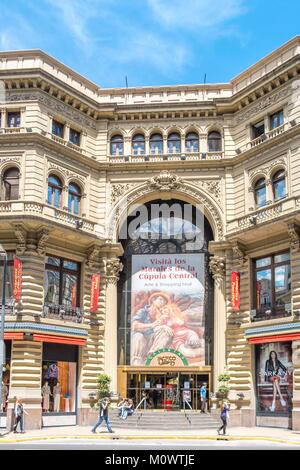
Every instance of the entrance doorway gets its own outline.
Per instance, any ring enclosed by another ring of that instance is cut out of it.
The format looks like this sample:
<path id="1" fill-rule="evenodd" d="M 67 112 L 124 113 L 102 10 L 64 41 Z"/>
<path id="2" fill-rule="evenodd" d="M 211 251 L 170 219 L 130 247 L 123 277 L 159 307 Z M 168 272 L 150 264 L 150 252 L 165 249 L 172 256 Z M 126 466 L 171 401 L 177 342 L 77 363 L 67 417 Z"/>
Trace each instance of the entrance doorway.
<path id="1" fill-rule="evenodd" d="M 127 397 L 133 399 L 135 407 L 140 403 L 142 399 L 146 397 L 145 401 L 139 406 L 143 409 L 150 410 L 165 410 L 176 411 L 190 407 L 194 410 L 200 410 L 200 388 L 204 381 L 207 383 L 207 397 L 209 397 L 209 374 L 188 373 L 180 372 L 166 372 L 162 373 L 127 373 Z"/>

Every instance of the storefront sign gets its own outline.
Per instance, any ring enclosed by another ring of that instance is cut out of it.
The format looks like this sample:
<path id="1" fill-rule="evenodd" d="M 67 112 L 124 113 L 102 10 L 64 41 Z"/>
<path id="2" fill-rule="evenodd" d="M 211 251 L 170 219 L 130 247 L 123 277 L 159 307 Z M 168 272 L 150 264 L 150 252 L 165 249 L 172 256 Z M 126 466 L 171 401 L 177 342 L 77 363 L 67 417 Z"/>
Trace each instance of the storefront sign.
<path id="1" fill-rule="evenodd" d="M 272 342 L 274 343 L 261 344 L 256 346 L 256 376 L 257 398 L 257 411 L 259 415 L 278 416 L 291 412 L 292 406 L 293 380 L 293 374 L 292 351 L 291 342 Z"/>
<path id="2" fill-rule="evenodd" d="M 15 255 L 14 260 L 14 288 L 13 292 L 14 292 L 13 296 L 15 301 L 19 301 L 21 300 L 22 282 L 22 261 L 18 258 Z"/>
<path id="3" fill-rule="evenodd" d="M 145 365 L 153 367 L 153 366 L 166 367 L 182 367 L 182 365 L 187 366 L 188 364 L 187 359 L 179 352 L 169 348 L 165 349 L 164 348 L 155 352 L 148 357 Z"/>
<path id="4" fill-rule="evenodd" d="M 240 273 L 238 272 L 232 272 L 231 281 L 231 305 L 233 310 L 239 310 L 240 308 Z"/>
<path id="5" fill-rule="evenodd" d="M 92 313 L 96 313 L 98 308 L 98 304 L 100 285 L 100 274 L 93 274 L 91 277 L 91 284 L 90 303 L 90 312 Z"/>
<path id="6" fill-rule="evenodd" d="M 204 276 L 204 254 L 189 255 L 185 254 L 159 255 L 154 255 L 133 255 L 132 260 L 131 339 L 131 365 L 138 366 L 148 365 L 148 359 L 151 354 L 160 349 L 171 349 L 180 352 L 186 359 L 187 365 L 200 366 L 205 364 L 205 353 Z M 174 367 L 180 360 L 177 355 L 167 354 L 154 358 L 157 366 L 167 366 Z M 145 327 L 149 323 L 149 328 Z"/>

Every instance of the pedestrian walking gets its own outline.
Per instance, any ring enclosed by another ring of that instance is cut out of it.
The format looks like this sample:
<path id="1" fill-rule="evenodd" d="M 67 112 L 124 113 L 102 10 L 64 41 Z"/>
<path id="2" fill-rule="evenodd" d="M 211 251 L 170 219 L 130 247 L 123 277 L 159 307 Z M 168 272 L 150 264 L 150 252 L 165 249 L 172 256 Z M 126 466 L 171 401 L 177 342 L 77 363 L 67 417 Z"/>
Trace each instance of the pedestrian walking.
<path id="1" fill-rule="evenodd" d="M 204 382 L 201 387 L 200 390 L 200 405 L 201 413 L 205 413 L 206 411 L 207 392 L 207 384 Z"/>
<path id="2" fill-rule="evenodd" d="M 229 403 L 225 400 L 222 405 L 221 407 L 221 411 L 220 416 L 223 424 L 222 425 L 217 431 L 218 433 L 219 436 L 221 431 L 223 428 L 223 435 L 226 435 L 226 430 L 228 422 L 229 416 Z"/>
<path id="3" fill-rule="evenodd" d="M 110 433 L 114 433 L 114 431 L 112 430 L 108 415 L 108 410 L 110 403 L 109 397 L 105 397 L 104 399 L 100 401 L 99 419 L 91 431 L 91 432 L 96 433 L 97 426 L 98 427 L 102 425 L 103 419 L 106 422 L 107 428 Z"/>
<path id="4" fill-rule="evenodd" d="M 20 424 L 20 431 L 21 433 L 25 433 L 24 424 L 24 414 L 28 415 L 27 411 L 25 410 L 24 405 L 22 399 L 18 398 L 16 398 L 14 408 L 15 424 L 13 427 L 13 431 L 14 433 L 18 433 L 17 429 L 19 422 Z"/>

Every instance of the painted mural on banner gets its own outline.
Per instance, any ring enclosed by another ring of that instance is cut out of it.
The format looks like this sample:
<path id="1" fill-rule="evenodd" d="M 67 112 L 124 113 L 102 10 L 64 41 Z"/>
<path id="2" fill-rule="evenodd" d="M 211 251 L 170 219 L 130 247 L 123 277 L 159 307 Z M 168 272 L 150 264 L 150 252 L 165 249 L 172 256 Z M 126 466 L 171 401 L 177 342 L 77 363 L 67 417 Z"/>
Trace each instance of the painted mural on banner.
<path id="1" fill-rule="evenodd" d="M 163 348 L 169 348 L 174 351 L 178 351 L 185 359 L 188 365 L 205 365 L 205 331 L 204 298 L 205 291 L 204 286 L 204 254 L 181 254 L 164 255 L 156 254 L 154 255 L 133 255 L 132 260 L 131 336 L 131 365 L 146 365 L 147 359 L 157 351 Z"/>
<path id="2" fill-rule="evenodd" d="M 276 342 L 261 344 L 256 346 L 256 364 L 257 404 L 257 412 L 261 414 L 285 414 L 290 412 L 292 408 L 293 376 L 292 359 L 292 349 L 291 342 Z"/>

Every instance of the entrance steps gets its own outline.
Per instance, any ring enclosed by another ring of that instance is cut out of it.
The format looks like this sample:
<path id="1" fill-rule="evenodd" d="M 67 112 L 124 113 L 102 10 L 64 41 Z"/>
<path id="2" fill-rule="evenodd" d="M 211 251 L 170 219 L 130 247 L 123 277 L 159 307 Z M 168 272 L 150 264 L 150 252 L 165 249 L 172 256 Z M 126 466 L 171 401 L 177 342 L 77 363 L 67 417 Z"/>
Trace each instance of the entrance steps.
<path id="1" fill-rule="evenodd" d="M 209 414 L 211 413 L 204 414 L 199 411 L 149 411 L 151 410 L 143 411 L 139 411 L 130 416 L 125 420 L 118 418 L 118 410 L 111 410 L 109 417 L 113 428 L 120 429 L 125 429 L 129 427 L 135 427 L 141 429 L 170 430 L 201 429 L 216 430 L 221 424 L 220 420 L 214 415 Z"/>

